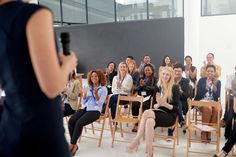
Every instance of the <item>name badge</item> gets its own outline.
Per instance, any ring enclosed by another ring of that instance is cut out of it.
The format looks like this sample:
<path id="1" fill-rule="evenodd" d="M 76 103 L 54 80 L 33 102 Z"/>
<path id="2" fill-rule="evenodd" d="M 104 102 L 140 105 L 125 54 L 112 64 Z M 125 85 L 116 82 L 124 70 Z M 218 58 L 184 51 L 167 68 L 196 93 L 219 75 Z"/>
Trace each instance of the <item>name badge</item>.
<path id="1" fill-rule="evenodd" d="M 147 94 L 146 91 L 141 91 L 141 95 L 144 96 L 148 95 Z"/>

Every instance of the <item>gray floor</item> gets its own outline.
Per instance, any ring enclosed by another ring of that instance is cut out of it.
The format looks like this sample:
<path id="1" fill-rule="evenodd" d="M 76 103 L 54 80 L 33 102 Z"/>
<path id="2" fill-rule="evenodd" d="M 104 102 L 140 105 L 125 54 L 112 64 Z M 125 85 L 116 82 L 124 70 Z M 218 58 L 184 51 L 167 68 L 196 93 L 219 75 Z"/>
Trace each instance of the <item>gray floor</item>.
<path id="1" fill-rule="evenodd" d="M 127 145 L 127 143 L 115 142 L 115 144 L 114 148 L 111 148 L 111 135 L 108 128 L 108 125 L 106 125 L 106 131 L 105 129 L 102 145 L 99 149 L 98 144 L 98 140 L 91 139 L 83 137 L 82 138 L 80 142 L 78 142 L 79 149 L 76 154 L 75 157 L 105 157 L 109 156 L 116 157 L 144 157 L 146 156 L 145 151 L 145 141 L 141 141 L 138 151 L 131 154 L 125 152 L 125 148 Z M 186 135 L 183 134 L 180 128 L 179 129 L 179 145 L 176 145 L 176 149 L 175 156 L 178 157 L 182 157 L 186 156 L 186 143 L 187 145 L 186 139 Z M 154 151 L 154 156 L 157 157 L 168 157 L 172 156 L 172 150 L 165 149 L 161 148 L 156 148 L 155 146 Z M 196 144 L 191 146 L 195 149 L 197 149 L 203 151 L 210 151 L 215 152 L 215 146 L 213 146 L 209 144 Z M 84 131 L 83 134 L 84 135 L 95 137 L 98 137 L 99 132 L 95 132 L 95 136 L 90 130 L 87 129 L 87 132 Z M 165 141 L 166 140 L 159 141 L 157 138 L 154 143 L 158 143 L 162 145 L 169 145 L 172 144 Z M 65 130 L 66 128 L 66 132 L 65 134 L 68 142 L 70 138 L 68 133 L 66 120 L 64 120 Z M 133 139 L 135 135 L 131 134 L 126 134 L 125 139 L 129 140 Z M 224 141 L 223 132 L 224 131 L 222 128 L 221 135 L 222 133 L 221 140 L 221 147 L 223 146 L 225 139 Z M 126 127 L 128 126 L 124 126 L 124 129 L 128 131 L 132 129 L 132 126 Z M 200 155 L 198 154 L 191 154 L 188 156 L 193 157 L 199 157 Z M 201 155 L 203 157 L 211 157 L 214 155 Z M 119 134 L 118 132 L 116 137 L 117 137 L 121 139 Z M 199 133 L 195 136 L 200 139 L 199 134 Z M 91 129 L 91 125 L 89 125 L 86 127 Z M 160 132 L 160 128 L 155 130 Z M 96 123 L 95 125 L 101 125 L 97 123 Z M 166 130 L 164 130 L 165 134 Z"/>

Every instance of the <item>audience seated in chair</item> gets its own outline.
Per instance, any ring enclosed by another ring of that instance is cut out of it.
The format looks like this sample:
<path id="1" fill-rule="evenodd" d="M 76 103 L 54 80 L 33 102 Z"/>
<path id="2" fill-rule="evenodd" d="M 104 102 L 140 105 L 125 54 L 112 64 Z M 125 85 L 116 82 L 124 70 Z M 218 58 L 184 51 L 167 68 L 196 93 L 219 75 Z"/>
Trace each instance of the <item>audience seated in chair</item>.
<path id="1" fill-rule="evenodd" d="M 207 76 L 207 71 L 206 69 L 207 65 L 214 65 L 216 70 L 215 71 L 215 78 L 218 80 L 221 75 L 221 67 L 218 65 L 214 63 L 214 54 L 212 53 L 208 53 L 206 57 L 207 63 L 206 61 L 202 62 L 205 64 L 201 67 L 200 75 L 202 79 L 203 78 Z"/>
<path id="2" fill-rule="evenodd" d="M 126 63 L 125 62 L 121 62 L 118 67 L 118 72 L 117 76 L 114 77 L 112 83 L 112 90 L 113 96 L 112 94 L 110 98 L 110 102 L 109 107 L 111 108 L 111 112 L 112 118 L 113 119 L 115 118 L 116 108 L 117 103 L 118 95 L 130 95 L 133 86 L 133 82 L 132 78 L 128 72 L 128 67 Z M 125 105 L 125 102 L 124 103 Z"/>
<path id="3" fill-rule="evenodd" d="M 62 93 L 62 97 L 64 104 L 64 116 L 68 116 L 74 113 L 78 110 L 78 99 L 79 93 L 80 95 L 82 91 L 81 86 L 81 82 L 77 79 L 76 78 L 76 74 L 74 70 L 70 75 L 69 77 L 69 81 L 66 86 L 63 92 Z"/>
<path id="4" fill-rule="evenodd" d="M 111 90 L 112 86 L 112 81 L 115 75 L 116 76 L 117 75 L 116 66 L 115 62 L 112 61 L 108 63 L 105 74 L 107 79 L 107 84 L 108 94 L 112 94 Z"/>
<path id="5" fill-rule="evenodd" d="M 125 62 L 128 66 L 130 62 L 130 61 L 134 60 L 134 57 L 132 56 L 127 56 L 125 60 Z"/>
<path id="6" fill-rule="evenodd" d="M 216 70 L 215 66 L 210 64 L 206 66 L 206 77 L 202 78 L 198 81 L 196 97 L 195 96 L 195 100 L 210 101 L 218 101 L 220 97 L 221 86 L 221 82 L 215 78 Z M 199 109 L 202 113 L 202 122 L 205 123 L 213 123 L 217 121 L 217 112 L 215 108 L 209 107 L 203 107 Z M 211 140 L 211 134 L 208 132 L 202 132 L 201 134 L 201 138 L 203 142 L 210 142 Z"/>
<path id="7" fill-rule="evenodd" d="M 192 57 L 190 56 L 186 56 L 185 58 L 185 62 L 184 73 L 186 78 L 190 80 L 190 84 L 192 87 L 192 89 L 190 97 L 193 98 L 195 96 L 194 93 L 196 87 L 195 87 L 197 80 L 197 69 L 196 67 L 192 65 Z"/>
<path id="8" fill-rule="evenodd" d="M 140 77 L 143 77 L 144 71 L 144 67 L 146 64 L 150 64 L 154 67 L 152 68 L 155 69 L 155 65 L 151 63 L 151 59 L 149 55 L 144 55 L 143 60 L 142 60 L 138 69 L 139 73 L 140 73 Z"/>
<path id="9" fill-rule="evenodd" d="M 188 107 L 187 100 L 190 96 L 189 80 L 183 77 L 184 66 L 182 64 L 178 63 L 174 65 L 174 74 L 175 84 L 178 85 L 179 89 L 180 97 L 178 111 L 178 121 L 180 125 L 180 126 L 183 130 L 184 133 L 186 133 L 187 125 L 186 127 L 185 121 L 183 115 L 186 115 L 188 110 Z M 172 137 L 173 131 L 174 130 L 168 129 L 168 135 Z"/>
<path id="10" fill-rule="evenodd" d="M 173 61 L 170 57 L 171 56 L 165 55 L 167 56 L 164 56 L 162 60 L 162 64 L 161 67 L 166 67 L 164 66 L 172 67 L 172 69 L 174 64 Z"/>
<path id="11" fill-rule="evenodd" d="M 154 95 L 154 91 L 156 87 L 157 83 L 157 79 L 158 78 L 154 77 L 154 70 L 152 65 L 150 64 L 146 64 L 144 67 L 144 74 L 142 78 L 140 78 L 139 82 L 134 88 L 134 92 L 139 95 L 145 97 L 150 96 L 152 97 Z M 136 103 L 133 103 L 132 108 L 132 115 L 134 116 L 138 116 L 139 112 L 139 109 L 140 105 L 137 101 Z M 148 100 L 143 103 L 143 109 L 142 107 L 143 112 L 153 106 L 149 106 L 152 105 L 151 103 L 151 98 Z M 132 132 L 137 132 L 137 123 L 132 130 Z"/>
<path id="12" fill-rule="evenodd" d="M 137 84 L 139 80 L 139 73 L 136 67 L 136 63 L 135 60 L 130 60 L 128 65 L 127 63 L 128 66 L 128 69 L 129 73 L 131 76 L 133 80 L 133 86 L 137 85 Z"/>
<path id="13" fill-rule="evenodd" d="M 101 110 L 107 96 L 106 80 L 105 76 L 102 71 L 98 70 L 93 70 L 95 71 L 90 71 L 87 76 L 88 84 L 89 86 L 83 89 L 82 106 L 82 108 L 72 115 L 69 121 L 68 127 L 70 136 L 71 137 L 69 149 L 73 156 L 76 152 L 78 148 L 76 144 L 78 139 L 81 135 L 83 127 L 99 119 Z"/>
<path id="14" fill-rule="evenodd" d="M 167 127 L 171 126 L 176 122 L 178 105 L 179 103 L 179 90 L 178 86 L 174 85 L 174 81 L 173 70 L 171 67 L 163 67 L 160 72 L 160 78 L 158 82 L 158 87 L 156 91 L 156 96 L 154 102 L 158 102 L 154 105 L 154 109 L 150 109 L 145 111 L 143 114 L 137 134 L 134 140 L 127 146 L 126 150 L 127 152 L 131 152 L 136 148 L 137 148 L 141 139 L 145 136 L 146 144 L 147 156 L 149 157 L 153 157 L 153 151 L 152 144 L 154 136 L 154 129 L 157 127 Z"/>
<path id="15" fill-rule="evenodd" d="M 112 81 L 115 75 L 116 77 L 117 73 L 116 68 L 116 63 L 111 61 L 111 63 L 110 61 L 107 65 L 105 76 L 106 74 L 107 82 L 107 86 L 108 94 L 112 94 L 111 89 L 112 85 Z"/>

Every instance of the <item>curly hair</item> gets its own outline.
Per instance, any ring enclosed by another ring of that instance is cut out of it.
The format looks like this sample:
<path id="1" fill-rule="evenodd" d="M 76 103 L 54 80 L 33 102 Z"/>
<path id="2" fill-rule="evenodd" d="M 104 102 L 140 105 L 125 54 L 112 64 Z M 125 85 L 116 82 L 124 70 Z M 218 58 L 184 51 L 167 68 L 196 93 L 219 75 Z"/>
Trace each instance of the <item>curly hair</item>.
<path id="1" fill-rule="evenodd" d="M 91 70 L 87 75 L 87 80 L 89 85 L 92 86 L 93 86 L 93 82 L 91 80 L 92 73 L 96 73 L 98 76 L 99 80 L 99 84 L 102 86 L 106 86 L 107 80 L 106 82 L 106 78 L 103 71 L 99 69 L 95 70 Z"/>

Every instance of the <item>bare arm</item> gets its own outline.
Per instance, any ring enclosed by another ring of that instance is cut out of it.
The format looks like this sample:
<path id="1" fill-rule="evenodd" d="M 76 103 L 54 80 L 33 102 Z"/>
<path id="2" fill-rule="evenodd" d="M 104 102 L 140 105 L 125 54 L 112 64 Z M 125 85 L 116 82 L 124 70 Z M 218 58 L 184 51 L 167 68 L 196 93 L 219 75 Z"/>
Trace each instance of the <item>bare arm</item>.
<path id="1" fill-rule="evenodd" d="M 49 98 L 53 98 L 57 96 L 63 89 L 67 81 L 69 72 L 70 72 L 75 68 L 76 64 L 76 58 L 73 52 L 70 56 L 62 56 L 61 54 L 60 58 L 62 63 L 61 67 L 59 64 L 58 57 L 56 53 L 56 49 L 54 37 L 54 33 L 52 21 L 52 17 L 51 12 L 45 9 L 41 9 L 32 15 L 27 24 L 26 31 L 28 42 L 29 47 L 29 51 L 33 67 L 35 74 L 41 89 Z"/>

